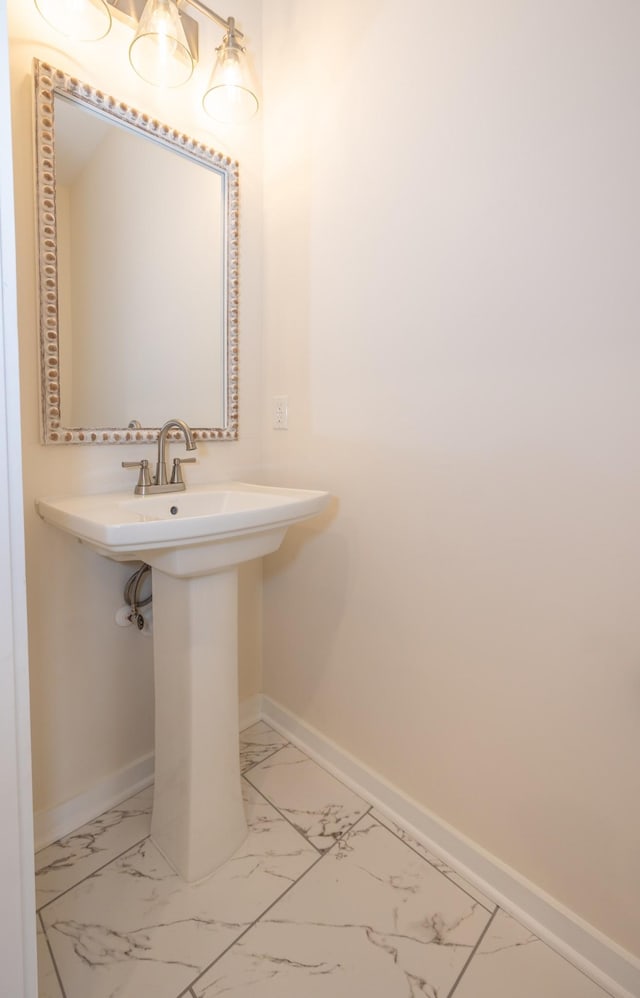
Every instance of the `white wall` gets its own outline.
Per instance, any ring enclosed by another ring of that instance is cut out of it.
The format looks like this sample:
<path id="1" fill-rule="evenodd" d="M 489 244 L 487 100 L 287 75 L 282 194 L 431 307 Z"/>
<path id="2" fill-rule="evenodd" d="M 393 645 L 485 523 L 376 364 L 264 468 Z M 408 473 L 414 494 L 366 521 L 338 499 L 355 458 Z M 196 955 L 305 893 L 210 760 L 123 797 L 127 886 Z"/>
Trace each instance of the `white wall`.
<path id="1" fill-rule="evenodd" d="M 638 237 L 640 230 L 640 121 L 638 117 L 640 6 L 623 0 L 455 0 L 269 1 L 263 22 L 265 113 L 265 420 L 271 395 L 289 394 L 290 430 L 266 434 L 269 477 L 293 485 L 329 488 L 337 498 L 332 519 L 297 532 L 266 564 L 264 691 L 628 949 L 639 955 L 640 699 L 640 392 Z"/>
<path id="2" fill-rule="evenodd" d="M 140 81 L 129 67 L 127 52 L 132 33 L 117 21 L 104 42 L 69 45 L 46 25 L 31 2 L 11 0 L 9 7 L 14 144 L 25 515 L 30 643 L 34 792 L 36 810 L 50 809 L 81 793 L 152 750 L 153 705 L 151 643 L 130 629 L 119 629 L 113 621 L 130 568 L 101 559 L 40 521 L 33 510 L 36 496 L 133 487 L 133 481 L 119 462 L 153 456 L 149 446 L 45 447 L 40 443 L 35 229 L 33 187 L 32 94 L 32 60 L 36 56 L 241 161 L 241 439 L 236 443 L 209 443 L 198 446 L 199 465 L 189 466 L 189 481 L 254 477 L 260 454 L 259 409 L 261 289 L 261 130 L 259 122 L 245 130 L 209 130 L 200 102 L 208 70 L 201 65 L 188 87 L 164 94 Z M 250 566 L 241 579 L 241 698 L 252 696 L 260 687 L 259 566 Z M 257 0 L 237 0 L 234 12 L 258 54 L 260 50 L 260 18 Z M 220 32 L 207 22 L 201 40 L 203 49 L 220 43 Z M 179 416 L 168 397 L 166 417 Z"/>
<path id="3" fill-rule="evenodd" d="M 0 208 L 0 549 L 2 553 L 0 560 L 0 799 L 2 806 L 0 829 L 0 961 L 3 989 L 7 994 L 36 998 L 36 976 L 32 838 L 31 784 L 25 568 L 20 445 L 20 407 L 18 385 L 18 346 L 11 148 L 8 43 L 5 1 L 0 0 Z"/>

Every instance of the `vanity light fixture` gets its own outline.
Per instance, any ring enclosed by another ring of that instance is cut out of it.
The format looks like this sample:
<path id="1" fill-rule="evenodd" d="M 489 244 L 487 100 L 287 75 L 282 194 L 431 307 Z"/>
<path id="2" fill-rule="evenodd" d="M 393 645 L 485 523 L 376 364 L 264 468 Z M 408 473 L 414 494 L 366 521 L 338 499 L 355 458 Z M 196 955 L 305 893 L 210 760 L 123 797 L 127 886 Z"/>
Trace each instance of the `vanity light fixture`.
<path id="1" fill-rule="evenodd" d="M 226 123 L 245 123 L 258 111 L 258 98 L 241 41 L 244 36 L 236 26 L 234 17 L 224 18 L 197 0 L 85 0 L 34 0 L 36 7 L 47 22 L 62 33 L 79 40 L 98 40 L 107 34 L 111 26 L 111 7 L 137 22 L 137 29 L 129 50 L 131 66 L 143 80 L 156 86 L 176 87 L 186 83 L 191 76 L 196 62 L 197 42 L 197 22 L 191 17 L 182 17 L 181 8 L 187 5 L 225 29 L 223 41 L 217 49 L 217 58 L 203 101 L 204 110 L 212 119 Z"/>
<path id="2" fill-rule="evenodd" d="M 112 19 L 108 3 L 104 0 L 35 0 L 35 4 L 42 17 L 55 29 L 65 36 L 78 40 L 85 41 L 99 40 L 107 35 L 111 27 Z"/>
<path id="3" fill-rule="evenodd" d="M 132 67 L 142 79 L 156 86 L 176 87 L 188 81 L 193 72 L 194 61 L 175 0 L 147 0 L 134 38 L 129 49 L 129 57 Z"/>
<path id="4" fill-rule="evenodd" d="M 243 123 L 249 120 L 258 110 L 258 99 L 252 88 L 244 54 L 245 50 L 238 41 L 241 35 L 235 27 L 235 21 L 231 16 L 228 20 L 228 28 L 221 45 L 217 50 L 217 59 L 203 101 L 204 109 L 211 118 L 223 122 L 238 122 Z"/>

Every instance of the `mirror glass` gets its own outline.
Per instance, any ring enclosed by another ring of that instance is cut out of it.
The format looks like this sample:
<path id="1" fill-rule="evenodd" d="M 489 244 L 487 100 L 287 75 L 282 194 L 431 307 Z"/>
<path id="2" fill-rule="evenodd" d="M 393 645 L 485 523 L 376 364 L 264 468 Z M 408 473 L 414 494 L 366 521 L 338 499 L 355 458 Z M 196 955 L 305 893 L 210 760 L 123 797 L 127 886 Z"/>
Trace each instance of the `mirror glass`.
<path id="1" fill-rule="evenodd" d="M 43 366 L 43 439 L 52 443 L 131 442 L 155 439 L 158 427 L 174 414 L 185 420 L 201 438 L 237 438 L 237 165 L 208 148 L 40 62 L 36 67 L 40 257 L 41 334 Z"/>

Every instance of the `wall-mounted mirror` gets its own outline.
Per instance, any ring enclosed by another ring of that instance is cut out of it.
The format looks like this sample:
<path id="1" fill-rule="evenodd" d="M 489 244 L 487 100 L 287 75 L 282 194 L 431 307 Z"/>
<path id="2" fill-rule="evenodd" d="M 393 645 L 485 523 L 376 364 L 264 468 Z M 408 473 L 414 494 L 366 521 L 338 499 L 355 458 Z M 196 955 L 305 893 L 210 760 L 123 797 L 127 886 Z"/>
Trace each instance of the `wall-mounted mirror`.
<path id="1" fill-rule="evenodd" d="M 191 426 L 199 439 L 236 439 L 238 434 L 238 170 L 237 163 L 44 63 L 35 62 L 43 441 L 47 443 L 119 443 L 153 441 L 166 418 L 177 414 Z"/>

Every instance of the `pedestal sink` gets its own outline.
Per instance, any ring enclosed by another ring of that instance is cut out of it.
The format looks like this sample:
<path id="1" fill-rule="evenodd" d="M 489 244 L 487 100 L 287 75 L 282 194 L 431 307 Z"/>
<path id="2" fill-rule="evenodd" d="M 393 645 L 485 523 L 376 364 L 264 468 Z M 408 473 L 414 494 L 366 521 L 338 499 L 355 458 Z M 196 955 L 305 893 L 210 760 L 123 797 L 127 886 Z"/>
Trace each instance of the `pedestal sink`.
<path id="1" fill-rule="evenodd" d="M 277 550 L 289 526 L 319 513 L 330 499 L 327 492 L 274 488 L 234 482 L 207 486 L 193 486 L 186 492 L 137 497 L 121 492 L 90 496 L 39 499 L 36 504 L 40 517 L 115 561 L 141 560 L 152 566 L 154 611 L 155 739 L 155 782 L 151 837 L 184 880 L 195 881 L 208 876 L 238 848 L 247 832 L 242 802 L 238 753 L 237 650 L 237 565 Z"/>

